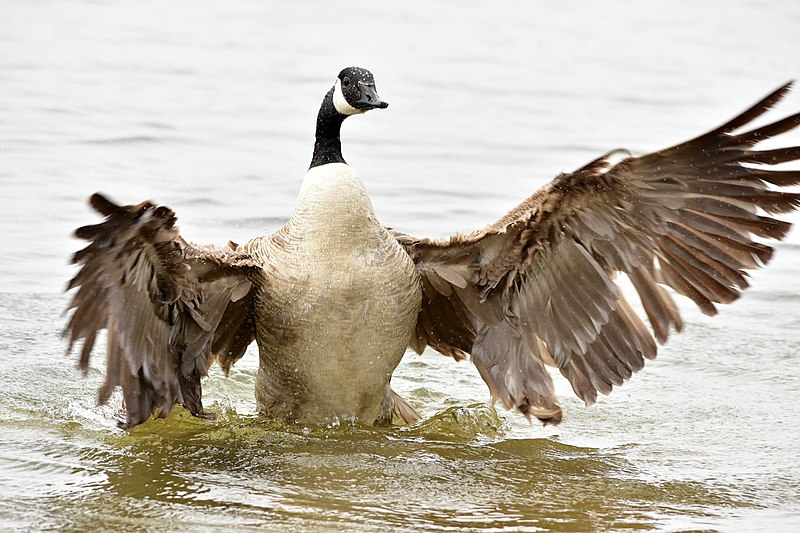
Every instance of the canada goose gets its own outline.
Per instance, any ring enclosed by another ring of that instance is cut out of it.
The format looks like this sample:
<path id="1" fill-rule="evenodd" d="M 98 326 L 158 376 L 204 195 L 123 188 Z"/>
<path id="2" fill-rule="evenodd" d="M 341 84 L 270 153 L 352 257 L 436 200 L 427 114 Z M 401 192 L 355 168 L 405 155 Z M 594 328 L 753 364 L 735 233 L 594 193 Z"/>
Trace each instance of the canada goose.
<path id="1" fill-rule="evenodd" d="M 492 393 L 505 407 L 550 424 L 558 424 L 563 416 L 546 365 L 557 367 L 588 405 L 629 378 L 683 322 L 666 286 L 694 301 L 706 315 L 716 314 L 716 304 L 733 302 L 748 285 L 745 272 L 768 262 L 774 250 L 752 238 L 783 239 L 791 224 L 763 215 L 789 212 L 800 205 L 800 195 L 775 189 L 800 184 L 800 171 L 771 169 L 767 166 L 800 159 L 800 147 L 754 151 L 755 144 L 800 125 L 800 113 L 742 133 L 735 133 L 777 103 L 791 88 L 785 85 L 727 123 L 690 141 L 640 157 L 628 156 L 613 164 L 608 153 L 574 172 L 561 174 L 496 222 L 479 231 L 442 240 L 419 239 L 380 226 L 361 180 L 341 156 L 340 127 L 346 117 L 388 105 L 378 97 L 371 72 L 355 67 L 343 69 L 324 98 L 317 119 L 315 149 L 291 220 L 274 234 L 221 248 L 193 245 L 180 238 L 171 209 L 148 202 L 122 207 L 95 193 L 90 206 L 107 218 L 99 224 L 78 228 L 76 236 L 91 242 L 72 259 L 80 268 L 66 290 L 77 289 L 69 308 L 73 310 L 65 331 L 70 347 L 83 338 L 79 367 L 86 371 L 97 332 L 107 329 L 107 371 L 98 401 L 104 404 L 115 387 L 122 386 L 127 428 L 168 413 L 177 402 L 202 417 L 201 379 L 215 361 L 227 372 L 255 339 L 261 356 L 255 391 L 259 410 L 267 415 L 304 423 L 324 423 L 340 419 L 387 425 L 395 415 L 412 422 L 420 415 L 390 389 L 391 376 L 408 346 L 421 354 L 426 345 L 458 361 L 470 357 Z M 627 275 L 640 298 L 653 333 L 623 295 L 615 280 L 619 273 Z"/>

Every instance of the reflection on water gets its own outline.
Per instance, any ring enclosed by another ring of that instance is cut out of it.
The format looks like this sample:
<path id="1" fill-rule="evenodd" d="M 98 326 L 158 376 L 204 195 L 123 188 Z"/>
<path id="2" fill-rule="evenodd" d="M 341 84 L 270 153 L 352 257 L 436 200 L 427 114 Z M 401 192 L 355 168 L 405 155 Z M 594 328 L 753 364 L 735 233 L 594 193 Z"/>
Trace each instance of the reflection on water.
<path id="1" fill-rule="evenodd" d="M 127 433 L 114 427 L 115 406 L 96 408 L 91 403 L 102 373 L 94 371 L 82 381 L 65 360 L 51 356 L 62 348 L 55 330 L 64 298 L 34 295 L 3 295 L 0 308 L 7 318 L 10 310 L 27 309 L 1 342 L 6 346 L 19 344 L 13 336 L 32 324 L 32 315 L 40 319 L 27 344 L 29 363 L 19 360 L 0 380 L 0 483 L 14 496 L 0 506 L 0 518 L 9 526 L 26 524 L 77 531 L 112 528 L 149 530 L 204 527 L 286 530 L 364 529 L 429 530 L 488 526 L 497 531 L 563 531 L 673 526 L 691 515 L 691 524 L 715 524 L 734 511 L 759 509 L 750 489 L 736 478 L 707 480 L 652 466 L 671 461 L 669 446 L 661 453 L 639 437 L 642 443 L 606 440 L 605 432 L 630 433 L 647 429 L 649 405 L 658 395 L 638 390 L 642 416 L 628 427 L 625 414 L 592 423 L 590 419 L 607 416 L 579 406 L 568 426 L 579 438 L 555 431 L 546 437 L 540 429 L 468 398 L 480 394 L 466 364 L 456 381 L 435 355 L 409 359 L 401 366 L 397 381 L 411 402 L 423 411 L 425 419 L 412 426 L 379 428 L 345 425 L 311 428 L 260 419 L 255 415 L 253 358 L 226 378 L 216 371 L 207 382 L 206 395 L 217 420 L 198 420 L 179 407 L 168 419 L 152 421 Z M 429 386 L 419 384 L 421 369 L 432 374 Z M 574 444 L 570 441 L 598 442 L 596 446 Z"/>
<path id="2" fill-rule="evenodd" d="M 415 427 L 384 429 L 349 427 L 309 429 L 228 414 L 216 422 L 199 421 L 180 411 L 165 420 L 154 421 L 127 434 L 104 435 L 75 424 L 60 427 L 60 440 L 77 443 L 69 453 L 75 464 L 58 464 L 58 451 L 50 449 L 46 466 L 20 462 L 18 467 L 38 473 L 25 497 L 37 501 L 42 525 L 88 530 L 111 524 L 119 526 L 169 527 L 173 519 L 185 524 L 288 529 L 302 524 L 303 529 L 354 528 L 429 529 L 490 526 L 502 530 L 590 530 L 598 528 L 651 527 L 663 517 L 691 512 L 695 515 L 716 514 L 709 509 L 742 505 L 731 496 L 696 482 L 645 482 L 621 451 L 575 447 L 550 439 L 505 439 L 497 435 L 498 416 L 482 406 L 463 406 L 459 415 L 448 409 Z M 488 428 L 491 436 L 475 431 L 475 427 Z"/>

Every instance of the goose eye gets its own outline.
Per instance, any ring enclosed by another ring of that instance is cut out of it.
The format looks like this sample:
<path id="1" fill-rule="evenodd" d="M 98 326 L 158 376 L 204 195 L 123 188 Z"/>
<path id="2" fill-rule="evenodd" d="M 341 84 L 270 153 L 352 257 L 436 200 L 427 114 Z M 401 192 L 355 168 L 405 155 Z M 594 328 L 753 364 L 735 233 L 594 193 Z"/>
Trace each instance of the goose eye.
<path id="1" fill-rule="evenodd" d="M 348 77 L 344 77 L 342 80 L 342 85 L 345 87 L 349 86 L 350 82 L 350 78 Z"/>

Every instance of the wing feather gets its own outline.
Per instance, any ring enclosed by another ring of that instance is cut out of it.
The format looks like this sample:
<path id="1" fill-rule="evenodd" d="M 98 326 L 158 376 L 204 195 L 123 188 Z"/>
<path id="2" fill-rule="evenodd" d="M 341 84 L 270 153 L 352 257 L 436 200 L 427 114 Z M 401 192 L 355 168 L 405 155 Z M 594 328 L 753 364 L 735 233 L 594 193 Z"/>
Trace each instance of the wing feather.
<path id="1" fill-rule="evenodd" d="M 777 164 L 800 160 L 800 146 L 755 150 L 757 144 L 800 126 L 800 113 L 736 134 L 775 105 L 791 88 L 788 83 L 720 127 L 688 141 L 638 158 L 629 155 L 614 165 L 606 154 L 575 172 L 560 175 L 492 225 L 480 231 L 442 241 L 418 239 L 394 232 L 416 264 L 426 290 L 413 347 L 420 352 L 424 343 L 445 354 L 461 357 L 469 353 L 493 396 L 509 408 L 537 416 L 545 423 L 557 423 L 562 417 L 544 363 L 557 366 L 579 396 L 588 404 L 620 385 L 657 354 L 657 344 L 667 341 L 671 330 L 681 331 L 683 325 L 677 306 L 666 287 L 693 300 L 705 315 L 715 315 L 719 304 L 734 302 L 748 285 L 747 271 L 767 264 L 774 250 L 753 238 L 783 239 L 791 224 L 768 216 L 790 212 L 800 207 L 800 195 L 779 188 L 800 185 L 800 171 L 770 168 Z M 631 279 L 653 333 L 624 297 L 616 281 L 623 274 Z M 444 323 L 458 323 L 459 341 L 440 333 Z"/>
<path id="2" fill-rule="evenodd" d="M 73 263 L 81 267 L 66 289 L 76 291 L 68 308 L 72 312 L 65 329 L 69 352 L 77 341 L 83 341 L 79 363 L 80 368 L 87 372 L 93 347 L 100 329 L 108 330 L 106 377 L 98 395 L 100 404 L 107 402 L 115 387 L 122 387 L 126 413 L 123 426 L 130 427 L 143 422 L 153 414 L 165 417 L 176 403 L 181 403 L 197 416 L 203 415 L 200 380 L 216 359 L 226 369 L 241 356 L 254 337 L 252 314 L 253 294 L 250 276 L 258 268 L 250 258 L 230 251 L 190 245 L 179 236 L 174 214 L 170 209 L 147 202 L 133 206 L 119 206 L 98 193 L 90 198 L 91 207 L 107 217 L 102 223 L 78 228 L 75 235 L 91 242 L 73 256 Z"/>

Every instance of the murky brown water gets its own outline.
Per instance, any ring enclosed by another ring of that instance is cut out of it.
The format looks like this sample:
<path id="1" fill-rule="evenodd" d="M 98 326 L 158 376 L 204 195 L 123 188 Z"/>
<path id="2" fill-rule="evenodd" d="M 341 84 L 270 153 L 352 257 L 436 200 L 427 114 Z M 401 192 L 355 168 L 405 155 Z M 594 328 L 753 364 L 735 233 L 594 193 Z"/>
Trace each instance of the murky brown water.
<path id="1" fill-rule="evenodd" d="M 563 4 L 496 2 L 436 6 L 426 2 L 380 3 L 149 2 L 123 3 L 76 1 L 0 2 L 0 228 L 3 246 L 0 267 L 0 530 L 400 530 L 577 531 L 629 529 L 790 530 L 800 528 L 800 475 L 797 421 L 800 414 L 800 284 L 800 239 L 796 230 L 741 300 L 711 320 L 683 303 L 686 331 L 669 343 L 643 373 L 592 408 L 584 408 L 559 379 L 566 416 L 561 427 L 545 429 L 493 408 L 475 369 L 431 353 L 406 357 L 393 383 L 426 417 L 419 425 L 382 429 L 353 427 L 307 428 L 267 423 L 256 418 L 253 388 L 257 357 L 251 352 L 227 378 L 215 371 L 203 391 L 218 420 L 201 422 L 181 412 L 125 433 L 113 426 L 118 403 L 100 409 L 93 404 L 104 357 L 97 357 L 86 380 L 63 355 L 61 288 L 71 273 L 65 262 L 79 244 L 68 236 L 74 227 L 93 221 L 84 199 L 98 189 L 125 203 L 150 198 L 175 208 L 186 237 L 201 242 L 240 241 L 275 228 L 288 217 L 310 156 L 316 107 L 341 66 L 357 64 L 371 68 L 390 108 L 344 124 L 344 155 L 365 179 L 382 222 L 412 234 L 438 236 L 476 228 L 493 220 L 559 171 L 572 169 L 614 147 L 653 150 L 713 127 L 791 77 L 800 76 L 800 5 L 786 0 L 761 7 L 746 1 L 726 2 L 724 9 L 698 2 L 631 4 L 610 2 L 573 9 Z M 800 97 L 794 93 L 776 115 L 799 111 Z"/>

